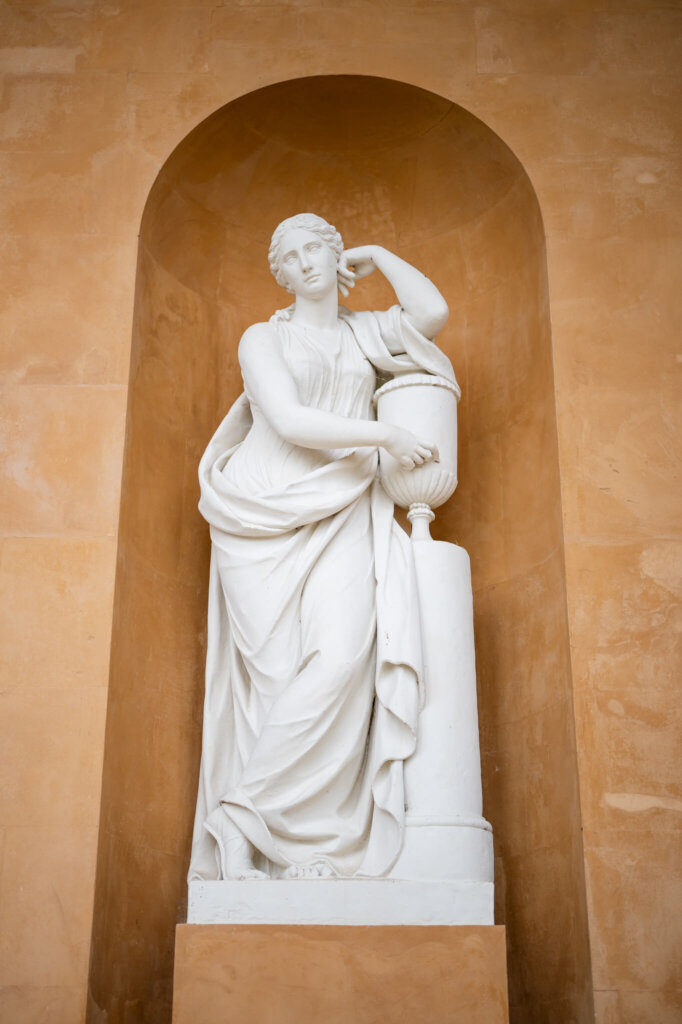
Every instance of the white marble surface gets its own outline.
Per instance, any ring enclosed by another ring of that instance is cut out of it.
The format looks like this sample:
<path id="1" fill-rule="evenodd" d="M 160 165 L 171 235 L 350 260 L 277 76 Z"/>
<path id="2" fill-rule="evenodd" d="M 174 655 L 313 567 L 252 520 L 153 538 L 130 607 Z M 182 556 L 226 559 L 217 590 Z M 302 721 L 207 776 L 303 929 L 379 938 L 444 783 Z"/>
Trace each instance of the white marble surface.
<path id="1" fill-rule="evenodd" d="M 457 485 L 457 406 L 461 393 L 456 381 L 437 375 L 421 372 L 398 374 L 376 392 L 374 399 L 378 420 L 386 425 L 400 426 L 420 436 L 432 438 L 437 443 L 438 459 L 407 469 L 385 448 L 380 449 L 380 476 L 383 487 L 394 502 L 404 508 L 410 508 L 416 504 L 425 504 L 431 509 L 439 507 L 453 494 Z"/>
<path id="2" fill-rule="evenodd" d="M 417 579 L 424 661 L 423 674 L 423 701 L 418 720 L 416 751 L 405 765 L 405 795 L 407 812 L 402 850 L 390 873 L 391 877 L 418 879 L 443 879 L 493 882 L 493 840 L 491 827 L 482 816 L 482 794 L 478 723 L 471 578 L 469 558 L 463 547 L 429 539 L 417 540 L 413 532 L 412 543 Z"/>
<path id="3" fill-rule="evenodd" d="M 393 518 L 393 502 L 377 480 L 378 448 L 392 458 L 391 472 L 416 473 L 438 458 L 437 439 L 427 433 L 443 422 L 444 471 L 450 491 L 456 480 L 456 381 L 450 361 L 433 343 L 449 312 L 436 286 L 402 258 L 373 243 L 344 250 L 340 234 L 317 216 L 303 214 L 282 223 L 273 235 L 269 259 L 277 280 L 295 296 L 295 304 L 269 321 L 251 325 L 241 339 L 238 353 L 245 389 L 214 435 L 200 464 L 201 512 L 210 525 L 212 544 L 202 759 L 189 881 L 345 878 L 386 876 L 400 855 L 405 825 L 404 767 L 417 747 L 419 707 L 423 699 L 423 656 L 416 573 L 411 541 Z M 417 416 L 413 427 L 374 419 L 376 370 L 385 375 L 412 373 L 432 382 L 401 386 Z M 375 270 L 384 275 L 398 299 L 389 311 L 352 311 L 339 307 L 338 287 L 350 287 Z M 452 416 L 438 412 L 444 401 Z"/>
<path id="4" fill-rule="evenodd" d="M 246 881 L 190 882 L 189 889 L 188 924 L 270 924 L 375 926 L 380 925 L 493 925 L 493 884 L 489 882 L 448 881 L 420 882 L 391 879 L 253 880 Z"/>

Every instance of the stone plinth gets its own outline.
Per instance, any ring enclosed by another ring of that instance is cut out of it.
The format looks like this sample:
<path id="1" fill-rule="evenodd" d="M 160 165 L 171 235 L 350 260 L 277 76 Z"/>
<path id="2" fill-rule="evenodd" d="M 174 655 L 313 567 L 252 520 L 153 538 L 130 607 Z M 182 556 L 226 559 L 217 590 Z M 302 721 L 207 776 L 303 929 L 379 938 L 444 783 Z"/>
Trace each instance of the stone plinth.
<path id="1" fill-rule="evenodd" d="M 405 925 L 414 926 L 494 925 L 494 886 L 492 882 L 445 880 L 426 881 L 341 879 L 302 880 L 196 881 L 189 884 L 188 923 L 192 925 L 336 925 L 369 926 Z"/>
<path id="2" fill-rule="evenodd" d="M 245 1024 L 319 1024 L 412 1024 L 419 1019 L 434 1024 L 508 1024 L 505 930 L 501 926 L 395 927 L 179 925 L 176 930 L 173 1024 L 224 1024 L 229 1020 Z"/>

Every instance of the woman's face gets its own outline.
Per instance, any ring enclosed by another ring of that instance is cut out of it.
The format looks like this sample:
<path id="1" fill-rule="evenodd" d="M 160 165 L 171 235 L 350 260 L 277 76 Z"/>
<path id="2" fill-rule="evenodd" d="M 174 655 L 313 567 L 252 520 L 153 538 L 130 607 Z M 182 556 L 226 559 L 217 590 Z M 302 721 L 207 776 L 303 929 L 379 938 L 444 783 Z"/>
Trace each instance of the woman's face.
<path id="1" fill-rule="evenodd" d="M 298 296 L 313 298 L 326 294 L 330 289 L 337 290 L 337 259 L 331 248 L 316 234 L 303 228 L 294 228 L 287 231 L 283 237 L 280 249 L 280 264 L 281 272 L 289 288 Z"/>

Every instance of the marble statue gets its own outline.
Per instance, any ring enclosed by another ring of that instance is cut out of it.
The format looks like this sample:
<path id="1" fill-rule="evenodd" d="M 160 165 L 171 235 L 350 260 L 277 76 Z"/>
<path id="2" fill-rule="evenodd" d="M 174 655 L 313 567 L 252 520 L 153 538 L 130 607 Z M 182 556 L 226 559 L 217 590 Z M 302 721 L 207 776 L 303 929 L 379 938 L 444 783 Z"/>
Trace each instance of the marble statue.
<path id="1" fill-rule="evenodd" d="M 287 219 L 274 231 L 268 259 L 275 279 L 295 297 L 294 304 L 246 330 L 238 349 L 245 391 L 219 426 L 200 464 L 201 512 L 210 525 L 212 545 L 202 760 L 189 881 L 412 877 L 468 877 L 490 874 L 490 828 L 482 818 L 468 559 L 451 570 L 466 582 L 448 592 L 449 554 L 435 549 L 461 549 L 431 541 L 427 522 L 456 486 L 456 410 L 459 393 L 451 363 L 433 342 L 449 316 L 446 302 L 432 281 L 398 256 L 374 244 L 344 250 L 340 234 L 322 218 L 306 213 Z M 339 304 L 339 296 L 377 269 L 395 290 L 397 304 L 385 312 L 352 312 Z M 412 540 L 394 519 L 394 500 L 410 508 Z M 485 833 L 452 867 L 466 830 Z M 450 685 L 453 656 L 468 675 L 466 684 Z M 375 396 L 377 371 L 388 381 Z M 460 640 L 452 615 L 464 622 Z"/>

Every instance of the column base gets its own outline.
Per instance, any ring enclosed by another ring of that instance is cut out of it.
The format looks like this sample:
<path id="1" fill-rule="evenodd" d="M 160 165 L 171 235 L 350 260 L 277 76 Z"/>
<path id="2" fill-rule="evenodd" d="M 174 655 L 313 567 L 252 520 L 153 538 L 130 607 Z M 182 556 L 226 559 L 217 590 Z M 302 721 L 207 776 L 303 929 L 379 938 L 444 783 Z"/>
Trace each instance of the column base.
<path id="1" fill-rule="evenodd" d="M 505 930 L 501 926 L 389 927 L 210 925 L 177 925 L 172 1024 L 223 1024 L 227 1021 L 254 1024 L 270 1021 L 280 1024 L 410 1024 L 418 1020 L 434 1024 L 508 1024 Z"/>
<path id="2" fill-rule="evenodd" d="M 472 883 L 493 883 L 494 871 L 493 839 L 491 827 L 483 818 L 435 823 L 427 818 L 420 821 L 408 814 L 401 853 L 389 874 L 389 878 L 427 881 L 431 880 L 466 881 Z M 478 921 L 449 921 L 437 922 L 450 924 L 469 923 L 493 924 L 493 919 Z"/>

